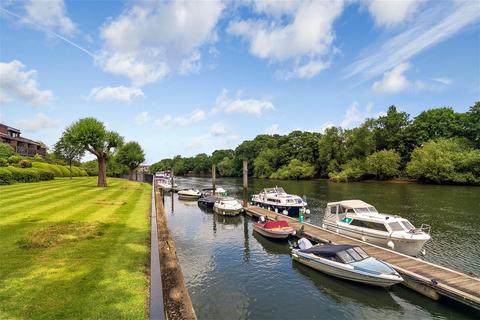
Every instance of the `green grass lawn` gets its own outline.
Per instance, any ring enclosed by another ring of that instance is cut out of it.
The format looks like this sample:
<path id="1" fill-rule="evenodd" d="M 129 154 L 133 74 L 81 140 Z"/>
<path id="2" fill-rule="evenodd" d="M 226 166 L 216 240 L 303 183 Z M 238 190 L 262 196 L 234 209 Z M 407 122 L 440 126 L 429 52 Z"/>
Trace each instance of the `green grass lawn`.
<path id="1" fill-rule="evenodd" d="M 109 179 L 108 189 L 96 188 L 96 177 L 65 179 L 44 182 L 0 186 L 0 319 L 145 319 L 148 291 L 148 277 L 146 273 L 149 259 L 149 216 L 151 189 L 149 185 L 118 179 Z"/>

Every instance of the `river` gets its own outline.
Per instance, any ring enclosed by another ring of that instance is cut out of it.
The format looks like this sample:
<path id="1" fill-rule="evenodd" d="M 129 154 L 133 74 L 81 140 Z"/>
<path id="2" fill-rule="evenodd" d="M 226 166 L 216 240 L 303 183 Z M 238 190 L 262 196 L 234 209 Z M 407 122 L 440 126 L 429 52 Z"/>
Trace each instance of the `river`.
<path id="1" fill-rule="evenodd" d="M 480 314 L 451 300 L 443 299 L 435 302 L 400 285 L 385 289 L 352 283 L 325 275 L 292 261 L 288 242 L 274 242 L 252 232 L 252 218 L 241 216 L 231 218 L 216 216 L 210 211 L 198 207 L 195 201 L 191 202 L 178 200 L 175 195 L 173 200 L 165 196 L 166 213 L 186 282 L 195 310 L 199 319 L 417 319 L 461 319 L 480 318 Z M 372 182 L 341 184 L 323 180 L 305 181 L 284 181 L 249 179 L 249 195 L 266 187 L 281 186 L 289 193 L 306 196 L 311 212 L 310 223 L 320 224 L 323 217 L 323 211 L 327 202 L 351 199 L 360 199 L 377 207 L 379 211 L 403 216 L 417 226 L 426 223 L 431 225 L 432 240 L 426 244 L 426 254 L 424 259 L 465 272 L 480 274 L 480 187 L 445 186 Z M 225 188 L 232 195 L 241 198 L 241 179 L 225 178 L 217 180 L 217 184 Z M 210 180 L 203 178 L 177 179 L 180 186 L 201 188 L 209 186 Z"/>

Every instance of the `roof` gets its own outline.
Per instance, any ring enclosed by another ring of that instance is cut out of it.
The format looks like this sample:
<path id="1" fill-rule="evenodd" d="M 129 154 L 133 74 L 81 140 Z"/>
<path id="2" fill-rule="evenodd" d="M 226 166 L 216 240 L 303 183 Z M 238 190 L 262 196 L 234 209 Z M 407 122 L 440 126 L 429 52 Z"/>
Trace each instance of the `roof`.
<path id="1" fill-rule="evenodd" d="M 347 208 L 360 208 L 373 207 L 373 206 L 361 200 L 343 200 L 345 201 L 334 202 L 330 202 L 326 205 L 330 206 L 339 204 Z"/>
<path id="2" fill-rule="evenodd" d="M 23 137 L 11 137 L 11 136 L 0 132 L 0 137 L 6 138 L 6 139 L 18 141 L 37 145 L 43 148 L 42 144 L 36 141 L 31 140 Z"/>
<path id="3" fill-rule="evenodd" d="M 338 252 L 346 250 L 355 247 L 357 247 L 353 245 L 316 245 L 312 247 L 307 249 L 301 250 L 301 252 L 306 253 L 320 254 L 330 256 L 334 256 Z"/>

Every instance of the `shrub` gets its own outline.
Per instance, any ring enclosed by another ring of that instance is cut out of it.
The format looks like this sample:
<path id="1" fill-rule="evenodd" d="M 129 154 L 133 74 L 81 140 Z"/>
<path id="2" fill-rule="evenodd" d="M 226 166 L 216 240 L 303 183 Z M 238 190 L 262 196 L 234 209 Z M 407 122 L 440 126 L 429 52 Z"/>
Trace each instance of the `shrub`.
<path id="1" fill-rule="evenodd" d="M 13 179 L 12 174 L 7 168 L 0 168 L 0 185 L 7 185 L 13 183 Z"/>
<path id="2" fill-rule="evenodd" d="M 0 167 L 4 167 L 8 166 L 8 161 L 6 159 L 2 158 L 0 158 Z"/>
<path id="3" fill-rule="evenodd" d="M 63 178 L 64 177 L 69 177 L 70 175 L 70 170 L 65 166 L 57 165 L 57 167 L 61 170 Z"/>
<path id="4" fill-rule="evenodd" d="M 44 160 L 39 154 L 35 154 L 35 157 L 34 155 L 33 160 L 43 162 Z"/>
<path id="5" fill-rule="evenodd" d="M 16 155 L 16 153 L 12 147 L 8 144 L 4 143 L 0 143 L 0 158 L 8 159 L 10 157 Z"/>
<path id="6" fill-rule="evenodd" d="M 69 177 L 70 175 L 70 171 L 68 167 L 66 166 L 51 164 L 43 162 L 33 162 L 32 164 L 34 168 L 36 168 L 53 173 L 55 177 Z M 72 176 L 86 176 L 88 175 L 86 171 L 82 168 L 76 167 L 77 166 L 72 166 Z"/>
<path id="7" fill-rule="evenodd" d="M 6 169 L 10 171 L 12 175 L 12 179 L 17 182 L 34 182 L 39 181 L 39 173 L 37 169 L 31 168 L 19 168 L 11 166 L 10 166 Z"/>
<path id="8" fill-rule="evenodd" d="M 352 159 L 346 163 L 341 166 L 342 171 L 338 172 L 330 172 L 329 175 L 330 180 L 338 182 L 342 182 L 355 181 L 360 179 L 364 177 L 366 172 L 365 167 L 365 162 L 361 159 Z"/>
<path id="9" fill-rule="evenodd" d="M 368 173 L 374 175 L 377 179 L 383 180 L 391 178 L 397 176 L 399 172 L 400 160 L 400 155 L 396 152 L 392 150 L 382 150 L 372 154 L 366 158 L 365 166 Z"/>
<path id="10" fill-rule="evenodd" d="M 20 156 L 16 155 L 13 155 L 8 158 L 8 160 L 9 164 L 13 164 L 14 165 L 18 163 L 22 158 Z"/>
<path id="11" fill-rule="evenodd" d="M 32 166 L 32 165 L 31 161 L 27 160 L 23 159 L 25 160 L 20 160 L 18 163 L 19 167 L 24 168 L 31 168 Z"/>
<path id="12" fill-rule="evenodd" d="M 54 174 L 52 172 L 41 169 L 35 169 L 38 170 L 39 178 L 40 182 L 41 181 L 53 180 L 54 178 Z"/>

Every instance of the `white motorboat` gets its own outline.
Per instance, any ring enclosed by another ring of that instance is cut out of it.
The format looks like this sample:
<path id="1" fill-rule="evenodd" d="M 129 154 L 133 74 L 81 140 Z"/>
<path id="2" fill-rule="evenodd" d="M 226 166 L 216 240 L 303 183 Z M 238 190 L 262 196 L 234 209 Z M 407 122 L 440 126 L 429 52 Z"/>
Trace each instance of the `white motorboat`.
<path id="1" fill-rule="evenodd" d="M 178 198 L 182 200 L 196 200 L 200 198 L 201 194 L 199 190 L 193 189 L 184 189 L 178 191 Z"/>
<path id="2" fill-rule="evenodd" d="M 251 200 L 253 204 L 258 206 L 278 213 L 282 213 L 289 216 L 298 217 L 301 209 L 304 214 L 309 214 L 311 210 L 307 209 L 306 210 L 307 202 L 300 197 L 296 195 L 287 194 L 282 187 L 276 187 L 274 188 L 265 188 L 258 194 L 253 195 Z"/>
<path id="3" fill-rule="evenodd" d="M 226 197 L 227 195 L 227 191 L 223 188 L 219 186 L 215 188 L 215 193 L 214 195 L 213 188 L 203 188 L 201 191 L 201 197 L 205 197 L 216 196 Z"/>
<path id="4" fill-rule="evenodd" d="M 299 240 L 299 247 L 292 249 L 292 259 L 312 268 L 330 275 L 344 279 L 376 286 L 387 287 L 402 282 L 403 278 L 389 265 L 368 255 L 362 248 L 352 245 L 317 245 L 313 246 L 308 239 L 304 238 Z"/>
<path id="5" fill-rule="evenodd" d="M 349 236 L 367 242 L 394 250 L 407 255 L 416 256 L 422 251 L 423 246 L 430 238 L 430 226 L 425 224 L 419 228 L 415 228 L 407 219 L 397 216 L 379 213 L 375 207 L 360 200 L 346 200 L 348 201 L 332 202 L 327 204 L 323 221 L 322 227 L 331 230 L 340 234 Z"/>
<path id="6" fill-rule="evenodd" d="M 168 191 L 167 192 L 178 188 L 178 185 L 174 182 L 173 186 L 172 187 L 171 179 L 163 178 L 159 178 L 161 179 L 156 179 L 158 186 L 162 188 L 164 191 Z"/>
<path id="7" fill-rule="evenodd" d="M 243 207 L 241 203 L 237 200 L 231 197 L 227 197 L 225 198 L 221 198 L 220 200 L 216 201 L 213 208 L 215 212 L 221 215 L 231 216 L 235 216 L 239 214 L 243 211 Z"/>

